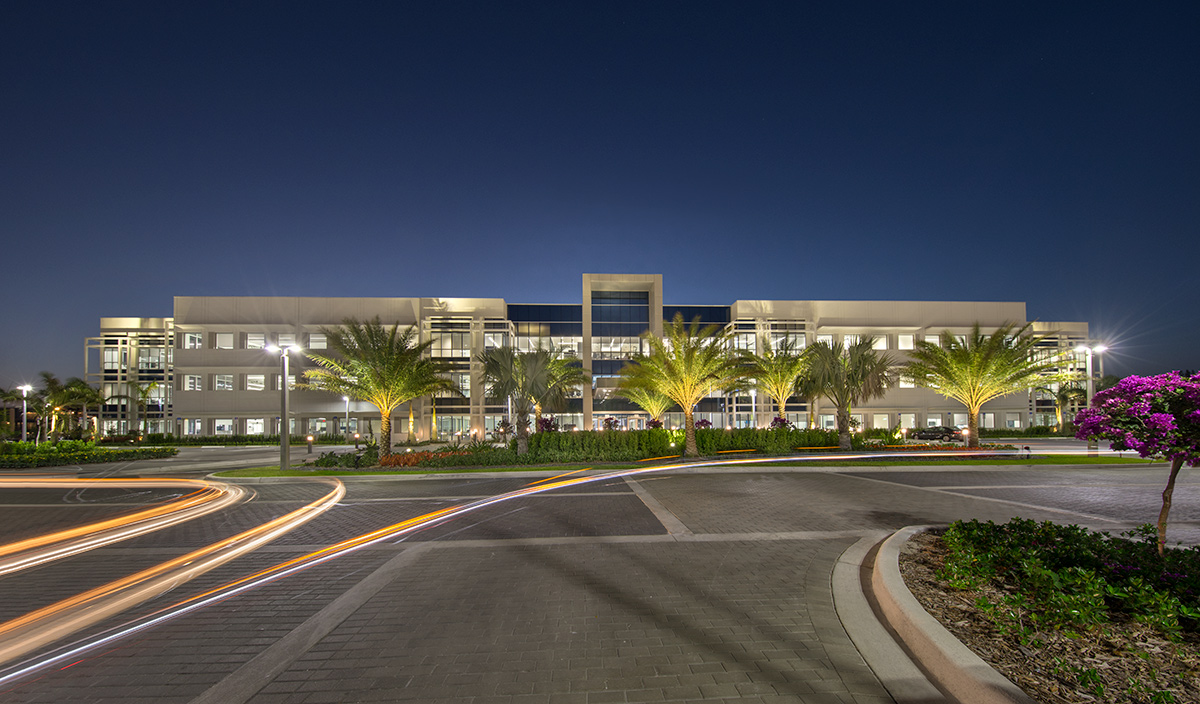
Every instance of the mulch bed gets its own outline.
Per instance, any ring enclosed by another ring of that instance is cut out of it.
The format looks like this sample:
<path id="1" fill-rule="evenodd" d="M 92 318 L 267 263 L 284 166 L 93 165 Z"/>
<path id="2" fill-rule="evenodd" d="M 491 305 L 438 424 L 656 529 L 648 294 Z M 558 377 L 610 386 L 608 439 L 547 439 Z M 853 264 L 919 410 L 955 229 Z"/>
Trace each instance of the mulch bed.
<path id="1" fill-rule="evenodd" d="M 1001 589 L 989 586 L 977 591 L 954 590 L 940 583 L 934 574 L 942 565 L 946 551 L 939 536 L 927 532 L 910 540 L 902 551 L 899 569 L 908 587 L 923 607 L 969 648 L 1034 699 L 1045 704 L 1089 702 L 1111 702 L 1147 704 L 1200 703 L 1200 636 L 1186 633 L 1181 643 L 1168 641 L 1140 622 L 1126 619 L 1077 633 L 1043 632 L 1035 634 L 1036 645 L 1022 644 L 1017 635 L 1004 633 L 974 605 L 981 595 L 996 604 L 1006 593 Z"/>

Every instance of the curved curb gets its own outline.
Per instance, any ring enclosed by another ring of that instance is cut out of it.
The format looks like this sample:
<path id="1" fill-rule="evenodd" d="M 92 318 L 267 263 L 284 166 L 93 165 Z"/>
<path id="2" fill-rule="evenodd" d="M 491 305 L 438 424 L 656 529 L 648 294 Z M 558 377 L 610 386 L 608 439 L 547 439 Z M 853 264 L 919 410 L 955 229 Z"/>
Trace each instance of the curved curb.
<path id="1" fill-rule="evenodd" d="M 971 651 L 925 611 L 904 583 L 899 570 L 899 556 L 901 549 L 910 538 L 926 530 L 930 526 L 909 526 L 896 532 L 879 547 L 871 577 L 871 587 L 883 617 L 915 659 L 941 689 L 959 701 L 974 704 L 1037 704 L 1034 700 Z"/>

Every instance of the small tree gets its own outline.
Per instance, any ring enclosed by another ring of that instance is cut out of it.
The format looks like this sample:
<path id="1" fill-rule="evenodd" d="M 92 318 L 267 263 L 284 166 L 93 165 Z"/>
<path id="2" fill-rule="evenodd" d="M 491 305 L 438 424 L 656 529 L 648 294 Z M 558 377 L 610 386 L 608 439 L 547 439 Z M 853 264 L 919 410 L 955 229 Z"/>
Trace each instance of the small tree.
<path id="1" fill-rule="evenodd" d="M 1143 457 L 1162 457 L 1172 462 L 1157 524 L 1157 542 L 1159 555 L 1163 554 L 1166 538 L 1166 529 L 1176 477 L 1184 463 L 1193 466 L 1200 465 L 1200 379 L 1171 372 L 1151 377 L 1128 376 L 1113 387 L 1094 396 L 1092 407 L 1081 410 L 1076 416 L 1077 438 L 1108 439 L 1113 450 L 1135 450 Z"/>

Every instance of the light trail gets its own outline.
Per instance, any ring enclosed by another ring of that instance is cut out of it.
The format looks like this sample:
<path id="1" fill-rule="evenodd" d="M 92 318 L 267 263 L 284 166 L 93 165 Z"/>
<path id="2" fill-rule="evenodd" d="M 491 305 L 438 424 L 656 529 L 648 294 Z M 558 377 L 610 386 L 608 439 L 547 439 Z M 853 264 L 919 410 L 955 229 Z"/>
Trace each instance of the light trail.
<path id="1" fill-rule="evenodd" d="M 252 492 L 240 486 L 212 481 L 180 479 L 54 479 L 41 478 L 22 479 L 0 477 L 0 488 L 182 488 L 193 490 L 180 497 L 133 513 L 0 545 L 0 576 L 40 565 L 188 521 L 238 504 L 252 496 Z"/>
<path id="2" fill-rule="evenodd" d="M 507 493 L 441 509 L 351 538 L 299 557 L 293 558 L 196 595 L 142 617 L 128 621 L 96 635 L 73 642 L 0 671 L 0 684 L 6 684 L 37 671 L 83 656 L 87 652 L 244 592 L 397 536 L 406 536 L 420 529 L 427 528 L 498 503 L 565 487 L 658 472 L 730 465 L 851 460 L 895 457 L 894 453 L 849 453 L 804 457 L 791 456 L 767 458 L 726 459 L 627 469 L 527 486 Z M 951 453 L 931 451 L 906 453 L 905 457 L 944 457 Z M 1011 456 L 1016 453 L 978 452 L 956 452 L 952 455 Z M 0 639 L 0 663 L 14 659 L 3 647 L 5 640 Z M 9 624 L 2 624 L 0 628 L 1 639 Z"/>
<path id="3" fill-rule="evenodd" d="M 7 662 L 163 593 L 233 559 L 267 543 L 323 513 L 344 497 L 346 488 L 339 480 L 333 480 L 334 488 L 323 497 L 291 512 L 246 531 L 147 569 L 36 610 L 0 625 L 0 663 Z"/>

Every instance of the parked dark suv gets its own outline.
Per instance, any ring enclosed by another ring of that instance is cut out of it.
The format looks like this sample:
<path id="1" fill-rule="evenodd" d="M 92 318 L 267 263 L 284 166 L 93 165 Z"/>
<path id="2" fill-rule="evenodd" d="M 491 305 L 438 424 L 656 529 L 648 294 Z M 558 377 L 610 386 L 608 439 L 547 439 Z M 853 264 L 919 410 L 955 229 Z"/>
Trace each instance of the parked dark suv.
<path id="1" fill-rule="evenodd" d="M 910 436 L 915 439 L 936 439 L 944 441 L 963 441 L 962 430 L 956 427 L 940 426 L 936 426 L 913 430 Z"/>

